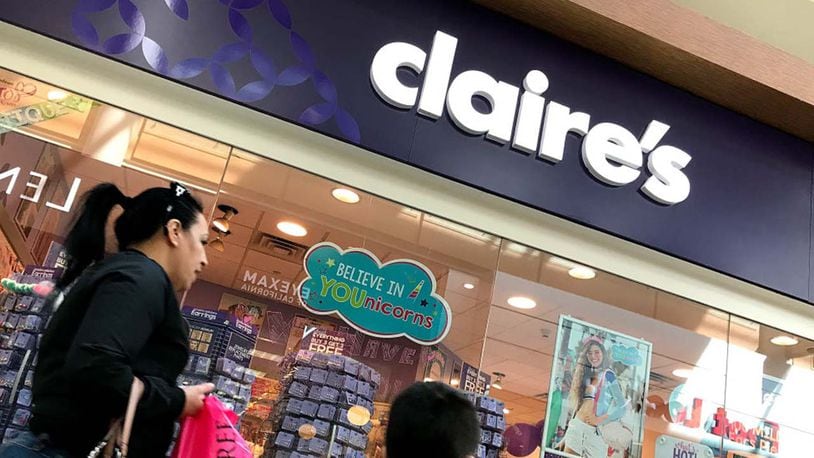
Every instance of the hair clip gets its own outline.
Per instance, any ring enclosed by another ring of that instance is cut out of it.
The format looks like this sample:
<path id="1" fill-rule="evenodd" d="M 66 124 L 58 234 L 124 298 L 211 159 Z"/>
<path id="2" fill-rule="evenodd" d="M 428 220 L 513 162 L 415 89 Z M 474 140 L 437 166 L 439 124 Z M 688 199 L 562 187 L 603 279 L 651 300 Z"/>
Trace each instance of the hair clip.
<path id="1" fill-rule="evenodd" d="M 176 182 L 172 182 L 170 186 L 170 188 L 174 193 L 177 198 L 179 198 L 185 195 L 189 195 L 189 191 L 186 187 L 181 184 Z"/>

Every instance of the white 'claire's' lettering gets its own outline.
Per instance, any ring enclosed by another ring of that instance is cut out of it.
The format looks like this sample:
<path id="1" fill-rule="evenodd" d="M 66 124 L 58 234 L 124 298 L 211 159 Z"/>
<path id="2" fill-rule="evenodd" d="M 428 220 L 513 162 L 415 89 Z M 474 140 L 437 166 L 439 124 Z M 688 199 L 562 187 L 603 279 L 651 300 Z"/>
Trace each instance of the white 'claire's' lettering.
<path id="1" fill-rule="evenodd" d="M 411 109 L 418 103 L 417 113 L 438 120 L 446 110 L 456 126 L 470 135 L 484 135 L 486 139 L 501 144 L 511 143 L 511 148 L 556 164 L 563 159 L 567 134 L 572 133 L 584 137 L 581 149 L 582 161 L 592 176 L 610 186 L 625 186 L 637 180 L 641 175 L 646 154 L 648 177 L 640 189 L 652 200 L 665 205 L 673 205 L 686 200 L 690 192 L 690 182 L 683 170 L 692 159 L 688 153 L 674 146 L 658 145 L 671 126 L 653 119 L 640 139 L 625 127 L 606 121 L 590 126 L 591 116 L 554 101 L 547 102 L 543 95 L 549 87 L 548 77 L 538 69 L 529 71 L 523 81 L 523 90 L 509 83 L 497 80 L 488 74 L 477 70 L 467 70 L 452 78 L 452 68 L 458 41 L 454 36 L 437 31 L 429 54 L 413 44 L 398 42 L 386 44 L 375 54 L 370 71 L 370 79 L 377 94 L 387 103 L 400 109 Z M 408 68 L 425 77 L 420 87 L 409 86 L 401 82 L 397 75 L 399 68 Z M 471 104 L 474 96 L 485 98 L 491 107 L 489 113 L 481 113 Z"/>

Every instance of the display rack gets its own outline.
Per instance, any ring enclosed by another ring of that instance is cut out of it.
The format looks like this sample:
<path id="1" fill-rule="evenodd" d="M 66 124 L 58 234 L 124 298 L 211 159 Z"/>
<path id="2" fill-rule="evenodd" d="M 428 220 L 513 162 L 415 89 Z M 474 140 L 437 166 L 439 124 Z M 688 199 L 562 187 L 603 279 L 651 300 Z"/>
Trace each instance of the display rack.
<path id="1" fill-rule="evenodd" d="M 353 409 L 358 409 L 369 414 L 375 410 L 373 400 L 381 380 L 380 373 L 350 357 L 301 350 L 296 353 L 288 355 L 283 363 L 282 393 L 271 415 L 272 432 L 266 442 L 265 458 L 300 458 L 323 457 L 363 458 L 372 426 L 368 418 L 355 419 Z"/>
<path id="2" fill-rule="evenodd" d="M 498 458 L 504 439 L 503 434 L 506 428 L 504 412 L 505 404 L 500 400 L 484 395 L 468 392 L 466 393 L 466 397 L 473 403 L 476 408 L 479 422 L 481 429 L 481 438 L 476 458 Z"/>
<path id="3" fill-rule="evenodd" d="M 181 310 L 189 325 L 190 358 L 179 380 L 180 385 L 191 385 L 208 382 L 215 383 L 215 394 L 225 406 L 239 415 L 244 413 L 251 397 L 251 389 L 256 377 L 255 372 L 248 368 L 251 358 L 251 353 L 256 342 L 255 330 L 250 326 L 236 320 L 227 312 L 185 307 Z"/>
<path id="4" fill-rule="evenodd" d="M 31 416 L 33 374 L 36 364 L 41 334 L 53 312 L 52 302 L 33 293 L 15 293 L 4 290 L 0 294 L 0 437 L 5 441 L 26 430 Z M 20 284 L 35 284 L 45 280 L 55 281 L 62 270 L 35 266 L 28 266 L 24 273 L 13 274 L 11 279 Z"/>

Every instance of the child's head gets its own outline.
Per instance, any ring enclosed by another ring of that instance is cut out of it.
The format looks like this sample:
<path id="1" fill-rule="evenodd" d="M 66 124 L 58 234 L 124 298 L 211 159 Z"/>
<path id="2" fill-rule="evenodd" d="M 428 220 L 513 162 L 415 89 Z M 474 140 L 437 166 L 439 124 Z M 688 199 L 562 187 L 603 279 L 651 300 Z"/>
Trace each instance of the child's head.
<path id="1" fill-rule="evenodd" d="M 480 428 L 475 408 L 471 402 L 459 392 L 443 384 L 435 382 L 415 384 L 403 391 L 392 404 L 386 436 L 387 456 L 391 458 L 410 458 L 422 456 L 431 456 L 441 458 L 463 458 L 475 455 L 480 437 Z"/>

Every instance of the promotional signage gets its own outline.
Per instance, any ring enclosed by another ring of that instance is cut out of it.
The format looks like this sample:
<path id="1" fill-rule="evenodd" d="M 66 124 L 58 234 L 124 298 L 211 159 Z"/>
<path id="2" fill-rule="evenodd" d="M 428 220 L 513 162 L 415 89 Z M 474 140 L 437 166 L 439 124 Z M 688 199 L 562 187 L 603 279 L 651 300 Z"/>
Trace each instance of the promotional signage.
<path id="1" fill-rule="evenodd" d="M 224 322 L 223 317 L 225 316 L 217 311 L 205 309 L 191 308 L 186 308 L 185 313 L 188 313 L 189 316 L 200 320 L 212 323 L 216 323 L 220 324 Z"/>
<path id="2" fill-rule="evenodd" d="M 703 429 L 705 425 L 709 425 L 708 429 L 702 433 L 699 441 L 717 450 L 723 445 L 723 450 L 728 452 L 753 451 L 760 451 L 766 456 L 771 456 L 780 452 L 780 424 L 764 419 L 755 419 L 753 426 L 746 426 L 743 422 L 730 420 L 726 410 L 719 406 L 709 418 L 703 418 L 704 400 L 699 398 L 688 399 L 682 394 L 686 386 L 682 384 L 675 388 L 667 401 L 656 395 L 652 395 L 647 398 L 649 405 L 646 415 L 655 418 L 660 418 L 674 425 L 681 425 L 690 429 Z M 771 403 L 765 407 L 767 412 L 771 410 Z"/>
<path id="3" fill-rule="evenodd" d="M 48 280 L 57 279 L 63 273 L 63 269 L 58 267 L 54 267 L 31 265 L 25 266 L 24 275 L 30 276 L 35 279 L 44 280 Z"/>
<path id="4" fill-rule="evenodd" d="M 614 455 L 641 458 L 641 444 L 644 433 L 644 412 L 633 405 L 647 393 L 652 346 L 649 342 L 624 335 L 611 330 L 565 316 L 560 316 L 548 398 L 546 418 L 547 431 L 541 448 L 555 456 L 574 457 L 588 457 L 609 456 L 611 448 Z"/>
<path id="5" fill-rule="evenodd" d="M 655 458 L 713 458 L 713 450 L 706 446 L 663 435 L 656 440 L 656 445 Z"/>
<path id="6" fill-rule="evenodd" d="M 327 354 L 344 355 L 346 351 L 346 346 L 348 343 L 348 336 L 344 333 L 336 331 L 310 327 L 305 329 L 305 334 L 302 341 L 301 348 L 305 350 Z"/>
<path id="7" fill-rule="evenodd" d="M 202 322 L 206 322 L 218 325 L 223 325 L 228 327 L 233 331 L 237 331 L 250 337 L 256 336 L 257 330 L 250 324 L 243 321 L 229 311 L 223 310 L 213 310 L 196 308 L 185 306 L 182 312 L 190 317 Z"/>
<path id="8" fill-rule="evenodd" d="M 234 361 L 242 365 L 248 365 L 251 359 L 251 352 L 254 348 L 255 342 L 251 339 L 239 333 L 232 332 L 227 343 L 225 354 L 225 357 Z"/>
<path id="9" fill-rule="evenodd" d="M 311 312 L 324 315 L 336 314 L 357 330 L 372 336 L 389 338 L 404 337 L 423 345 L 431 345 L 442 341 L 451 327 L 451 313 L 447 302 L 436 293 L 436 280 L 431 271 L 424 265 L 414 260 L 402 259 L 382 263 L 372 252 L 357 248 L 344 250 L 329 241 L 314 245 L 305 255 L 304 264 L 307 276 L 298 287 L 301 304 Z"/>
<path id="10" fill-rule="evenodd" d="M 476 393 L 482 395 L 487 394 L 491 381 L 491 376 L 482 372 L 476 368 L 466 363 L 463 363 L 460 381 L 460 386 L 463 391 Z"/>
<path id="11" fill-rule="evenodd" d="M 348 142 L 418 168 L 617 236 L 671 255 L 810 302 L 814 302 L 812 215 L 814 152 L 812 144 L 735 113 L 606 58 L 469 2 L 370 0 L 257 0 L 209 2 L 133 2 L 129 0 L 31 0 L 3 5 L 1 19 Z M 246 290 L 271 298 L 294 296 L 273 288 L 270 276 L 262 287 L 259 272 L 255 284 L 245 280 Z M 30 177 L 31 188 L 40 178 Z"/>
<path id="12" fill-rule="evenodd" d="M 218 304 L 218 310 L 226 313 L 225 318 L 234 328 L 248 335 L 257 335 L 262 325 L 265 308 L 264 304 L 231 294 L 223 293 Z"/>
<path id="13" fill-rule="evenodd" d="M 51 241 L 44 264 L 45 266 L 65 269 L 67 268 L 68 256 L 64 246 L 56 241 Z"/>

